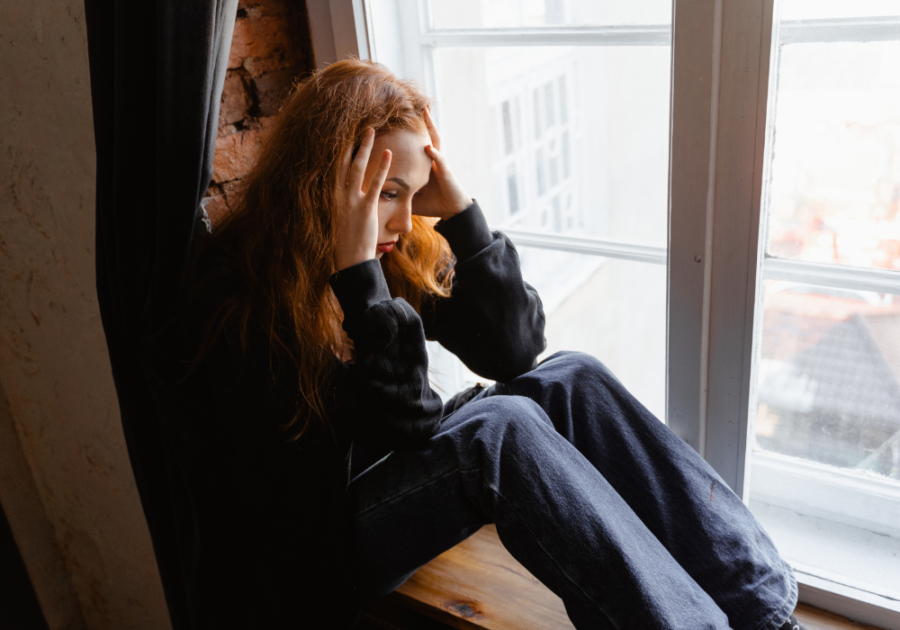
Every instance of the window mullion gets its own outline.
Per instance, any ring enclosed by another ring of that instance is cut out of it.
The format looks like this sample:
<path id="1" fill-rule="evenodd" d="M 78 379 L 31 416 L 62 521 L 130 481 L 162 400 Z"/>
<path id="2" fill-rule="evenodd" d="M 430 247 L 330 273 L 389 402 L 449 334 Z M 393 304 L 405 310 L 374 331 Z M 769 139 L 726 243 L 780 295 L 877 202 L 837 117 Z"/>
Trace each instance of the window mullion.
<path id="1" fill-rule="evenodd" d="M 760 212 L 774 0 L 719 0 L 711 3 L 676 3 L 673 21 L 673 77 L 671 132 L 668 333 L 668 421 L 671 427 L 704 456 L 739 495 L 745 495 L 753 337 L 759 251 Z"/>
<path id="2" fill-rule="evenodd" d="M 900 17 L 894 16 L 882 17 L 846 18 L 791 20 L 782 22 L 779 28 L 779 40 L 781 44 L 809 42 L 842 42 L 855 41 L 860 42 L 897 40 L 900 32 Z"/>
<path id="3" fill-rule="evenodd" d="M 848 290 L 871 291 L 882 293 L 900 294 L 900 272 L 891 270 L 853 267 L 843 265 L 827 264 L 771 257 L 767 257 L 763 262 L 763 278 L 769 280 L 780 280 Z"/>
<path id="4" fill-rule="evenodd" d="M 430 29 L 422 34 L 423 44 L 435 47 L 480 47 L 505 46 L 670 46 L 671 31 L 668 25 L 639 25 L 637 26 L 581 26 L 559 27 L 517 28 Z"/>
<path id="5" fill-rule="evenodd" d="M 624 242 L 616 240 L 576 236 L 546 232 L 538 232 L 500 227 L 503 231 L 516 245 L 574 253 L 586 254 L 653 264 L 665 265 L 667 260 L 666 247 Z"/>
<path id="6" fill-rule="evenodd" d="M 369 38 L 372 26 L 367 24 L 368 0 L 306 0 L 316 67 L 320 69 L 335 61 L 354 56 L 364 59 L 370 59 Z"/>

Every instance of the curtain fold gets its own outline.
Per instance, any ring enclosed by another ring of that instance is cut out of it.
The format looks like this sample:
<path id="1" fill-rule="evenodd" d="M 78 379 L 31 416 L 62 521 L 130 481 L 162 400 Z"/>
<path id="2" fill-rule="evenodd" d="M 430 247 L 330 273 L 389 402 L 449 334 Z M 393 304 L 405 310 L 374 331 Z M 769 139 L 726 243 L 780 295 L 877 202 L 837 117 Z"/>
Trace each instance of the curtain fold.
<path id="1" fill-rule="evenodd" d="M 191 564 L 184 515 L 190 511 L 190 495 L 181 473 L 181 465 L 153 395 L 144 363 L 148 340 L 163 324 L 188 260 L 199 204 L 211 178 L 219 108 L 238 0 L 147 0 L 138 2 L 85 0 L 97 165 L 96 196 L 96 272 L 98 299 L 120 406 L 123 428 L 140 496 L 149 527 L 174 628 L 192 628 L 188 582 Z"/>

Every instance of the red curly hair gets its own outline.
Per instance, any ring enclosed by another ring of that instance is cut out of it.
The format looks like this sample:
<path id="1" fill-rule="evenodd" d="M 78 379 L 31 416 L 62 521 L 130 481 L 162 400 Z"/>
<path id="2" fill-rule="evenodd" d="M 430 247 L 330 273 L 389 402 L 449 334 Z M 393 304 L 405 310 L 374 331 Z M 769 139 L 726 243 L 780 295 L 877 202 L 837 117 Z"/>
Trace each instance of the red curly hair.
<path id="1" fill-rule="evenodd" d="M 298 83 L 272 126 L 255 167 L 244 180 L 244 187 L 234 210 L 215 227 L 209 245 L 226 253 L 245 287 L 218 310 L 207 336 L 207 348 L 224 329 L 238 330 L 243 345 L 251 320 L 261 324 L 268 338 L 271 353 L 293 365 L 299 376 L 298 413 L 291 424 L 298 438 L 314 419 L 325 419 L 323 399 L 329 388 L 332 361 L 341 344 L 342 311 L 329 285 L 340 220 L 334 189 L 342 157 L 351 146 L 358 150 L 364 131 L 371 126 L 378 134 L 398 130 L 425 130 L 424 109 L 430 102 L 413 83 L 401 80 L 379 64 L 352 59 L 334 63 Z M 453 259 L 447 242 L 433 228 L 434 220 L 414 215 L 412 232 L 402 236 L 394 250 L 380 260 L 392 295 L 402 297 L 418 310 L 425 299 L 449 295 L 452 275 L 445 273 Z"/>

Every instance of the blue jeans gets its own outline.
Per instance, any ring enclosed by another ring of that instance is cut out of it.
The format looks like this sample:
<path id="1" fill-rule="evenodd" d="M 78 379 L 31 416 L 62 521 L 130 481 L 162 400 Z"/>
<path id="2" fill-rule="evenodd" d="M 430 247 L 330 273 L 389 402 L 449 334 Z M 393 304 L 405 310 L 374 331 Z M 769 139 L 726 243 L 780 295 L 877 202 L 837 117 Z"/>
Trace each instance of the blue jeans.
<path id="1" fill-rule="evenodd" d="M 798 590 L 794 576 L 749 510 L 703 459 L 641 405 L 598 360 L 581 353 L 557 353 L 523 376 L 483 391 L 445 418 L 442 428 L 424 451 L 391 452 L 352 478 L 349 488 L 349 552 L 355 584 L 366 599 L 381 596 L 400 586 L 419 567 L 492 521 L 508 551 L 563 600 L 572 623 L 579 629 L 700 630 L 708 629 L 767 630 L 778 628 L 795 608 Z"/>

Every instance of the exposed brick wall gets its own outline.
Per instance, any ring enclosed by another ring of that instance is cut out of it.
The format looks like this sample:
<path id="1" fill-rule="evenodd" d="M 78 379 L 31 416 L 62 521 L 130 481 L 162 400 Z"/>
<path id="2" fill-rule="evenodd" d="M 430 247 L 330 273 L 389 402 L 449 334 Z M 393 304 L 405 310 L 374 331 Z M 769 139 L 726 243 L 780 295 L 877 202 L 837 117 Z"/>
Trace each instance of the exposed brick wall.
<path id="1" fill-rule="evenodd" d="M 295 81 L 309 73 L 314 65 L 306 6 L 304 0 L 243 0 L 239 5 L 223 92 L 214 160 L 213 182 L 207 192 L 207 212 L 213 222 L 227 212 L 240 187 L 240 180 L 252 167 L 267 129 Z"/>

